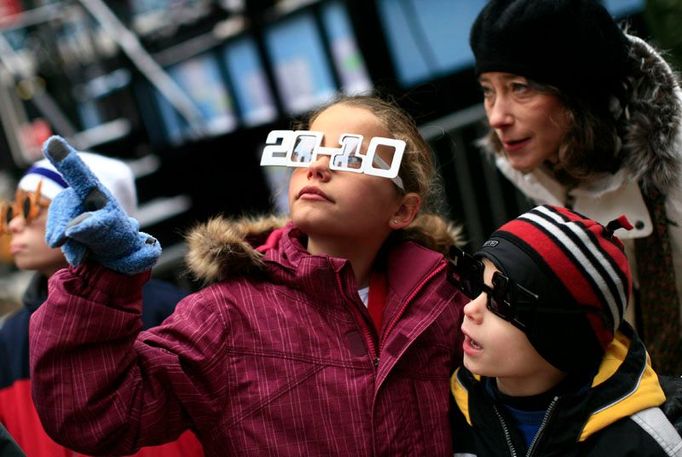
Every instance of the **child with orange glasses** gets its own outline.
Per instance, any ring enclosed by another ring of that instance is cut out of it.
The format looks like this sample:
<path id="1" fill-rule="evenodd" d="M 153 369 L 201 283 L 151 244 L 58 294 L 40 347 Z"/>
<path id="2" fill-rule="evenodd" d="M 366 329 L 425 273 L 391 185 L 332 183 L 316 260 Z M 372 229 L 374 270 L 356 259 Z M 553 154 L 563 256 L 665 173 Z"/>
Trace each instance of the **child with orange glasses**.
<path id="1" fill-rule="evenodd" d="M 21 189 L 17 189 L 16 195 L 14 203 L 10 202 L 0 202 L 0 234 L 9 234 L 9 224 L 14 217 L 21 215 L 26 223 L 29 224 L 40 215 L 43 209 L 50 205 L 48 202 L 42 198 L 41 190 L 42 186 L 42 178 L 37 185 L 35 191 L 31 192 L 27 192 Z"/>
<path id="2" fill-rule="evenodd" d="M 56 271 L 68 265 L 61 251 L 56 248 L 50 248 L 45 242 L 45 227 L 47 219 L 47 208 L 54 197 L 69 186 L 58 171 L 46 160 L 40 160 L 30 167 L 18 183 L 15 201 L 0 203 L 0 232 L 11 235 L 10 252 L 18 269 L 35 271 L 48 278 Z M 82 153 L 81 157 L 92 165 L 107 187 L 111 189 L 125 210 L 133 215 L 136 208 L 136 195 L 134 179 L 131 171 L 127 165 L 118 160 L 91 153 Z"/>
<path id="3" fill-rule="evenodd" d="M 40 422 L 30 393 L 31 381 L 29 374 L 29 318 L 47 298 L 47 281 L 55 272 L 69 265 L 61 249 L 49 247 L 46 241 L 46 226 L 49 207 L 54 199 L 69 186 L 60 173 L 46 160 L 40 160 L 30 167 L 18 183 L 15 202 L 0 202 L 0 232 L 10 236 L 10 251 L 17 268 L 35 273 L 23 297 L 23 307 L 9 316 L 0 328 L 0 422 L 28 456 L 36 457 L 73 456 L 73 451 L 65 448 L 48 437 Z M 90 153 L 79 153 L 80 157 L 92 170 L 116 199 L 126 213 L 134 214 L 137 202 L 134 177 L 129 167 L 121 161 Z M 152 280 L 144 289 L 144 326 L 149 327 L 157 324 L 172 312 L 176 303 L 187 294 L 160 280 Z M 154 447 L 141 450 L 140 455 L 163 455 L 167 457 L 192 456 L 204 455 L 194 435 L 187 434 L 178 441 L 159 448 Z"/>

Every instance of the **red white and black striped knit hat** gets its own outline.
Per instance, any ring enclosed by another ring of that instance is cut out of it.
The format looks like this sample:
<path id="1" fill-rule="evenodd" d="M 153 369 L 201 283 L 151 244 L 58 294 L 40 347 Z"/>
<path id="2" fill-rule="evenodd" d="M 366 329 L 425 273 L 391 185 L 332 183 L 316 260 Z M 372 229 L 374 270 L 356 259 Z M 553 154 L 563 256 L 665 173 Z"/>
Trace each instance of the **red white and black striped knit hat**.
<path id="1" fill-rule="evenodd" d="M 506 276 L 540 296 L 537 308 L 519 312 L 519 320 L 527 326 L 525 332 L 530 342 L 540 355 L 553 365 L 565 372 L 573 372 L 595 368 L 623 319 L 632 285 L 631 273 L 622 242 L 612 234 L 618 228 L 632 228 L 624 215 L 604 226 L 593 220 L 565 208 L 544 205 L 536 207 L 500 227 L 483 245 L 476 255 L 487 258 Z"/>

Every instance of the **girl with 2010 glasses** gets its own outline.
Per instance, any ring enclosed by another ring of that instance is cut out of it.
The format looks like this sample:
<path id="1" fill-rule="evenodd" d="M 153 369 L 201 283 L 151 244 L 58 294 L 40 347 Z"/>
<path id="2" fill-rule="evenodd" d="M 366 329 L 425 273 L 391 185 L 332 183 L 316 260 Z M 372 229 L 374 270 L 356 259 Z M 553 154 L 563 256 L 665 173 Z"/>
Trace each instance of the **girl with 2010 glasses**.
<path id="1" fill-rule="evenodd" d="M 91 252 L 89 260 L 55 274 L 47 303 L 31 321 L 34 392 L 40 414 L 52 435 L 87 453 L 126 453 L 148 443 L 168 441 L 187 428 L 196 431 L 208 456 L 412 456 L 417 455 L 450 456 L 452 452 L 448 410 L 448 378 L 461 359 L 460 326 L 465 298 L 450 280 L 445 256 L 425 246 L 450 245 L 455 241 L 438 219 L 414 228 L 434 174 L 429 149 L 406 114 L 378 98 L 358 96 L 338 100 L 313 115 L 306 132 L 273 132 L 263 158 L 294 167 L 289 184 L 290 223 L 263 239 L 257 232 L 268 229 L 214 219 L 191 233 L 189 263 L 198 275 L 211 284 L 181 302 L 172 316 L 161 326 L 139 334 L 139 288 L 149 275 L 133 258 L 154 259 L 156 240 L 128 229 L 108 236 L 70 227 L 53 238 L 84 243 Z M 98 252 L 121 237 L 137 247 L 131 250 L 122 249 L 115 262 Z M 49 142 L 45 150 L 58 166 L 71 159 L 62 146 Z M 107 204 L 80 223 L 115 216 L 115 208 Z M 97 186 L 76 184 L 82 200 L 97 194 Z M 81 169 L 66 178 L 81 181 Z"/>

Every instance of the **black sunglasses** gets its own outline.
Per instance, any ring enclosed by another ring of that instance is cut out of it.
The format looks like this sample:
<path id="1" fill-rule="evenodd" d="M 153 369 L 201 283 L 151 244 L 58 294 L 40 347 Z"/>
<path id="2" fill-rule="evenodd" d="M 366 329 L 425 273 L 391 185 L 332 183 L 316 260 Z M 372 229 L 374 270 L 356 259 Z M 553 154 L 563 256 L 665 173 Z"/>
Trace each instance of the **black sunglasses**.
<path id="1" fill-rule="evenodd" d="M 454 276 L 459 289 L 468 297 L 473 300 L 485 291 L 487 298 L 487 308 L 493 313 L 523 330 L 527 329 L 526 325 L 519 320 L 518 311 L 537 308 L 539 301 L 539 296 L 509 278 L 498 271 L 492 275 L 492 287 L 485 284 L 483 279 L 485 266 L 482 261 L 468 254 L 456 247 L 452 247 L 450 253 L 450 260 L 453 267 Z"/>

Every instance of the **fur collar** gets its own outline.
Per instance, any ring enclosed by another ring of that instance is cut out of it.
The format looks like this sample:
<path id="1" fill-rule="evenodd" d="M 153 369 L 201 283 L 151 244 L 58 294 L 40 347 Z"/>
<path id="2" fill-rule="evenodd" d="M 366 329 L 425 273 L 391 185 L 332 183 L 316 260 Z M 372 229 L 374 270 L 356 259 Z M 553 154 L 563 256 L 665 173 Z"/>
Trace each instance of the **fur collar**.
<path id="1" fill-rule="evenodd" d="M 227 279 L 231 277 L 262 273 L 265 269 L 262 252 L 255 247 L 272 244 L 268 239 L 271 233 L 276 229 L 284 226 L 287 222 L 286 218 L 271 216 L 256 218 L 230 219 L 223 217 L 216 217 L 193 228 L 187 236 L 188 252 L 186 258 L 187 267 L 193 276 L 207 284 Z M 413 241 L 446 255 L 452 245 L 463 245 L 461 228 L 436 215 L 422 214 L 407 229 L 396 232 L 395 241 Z"/>
<path id="2" fill-rule="evenodd" d="M 625 154 L 625 165 L 636 179 L 641 180 L 645 190 L 656 188 L 665 194 L 680 178 L 680 154 L 682 154 L 682 93 L 676 76 L 669 65 L 657 51 L 643 40 L 633 36 L 628 36 L 632 43 L 630 55 L 632 59 L 636 60 L 646 75 L 638 81 L 634 81 L 632 93 L 625 109 L 629 120 L 623 140 L 623 147 Z"/>

